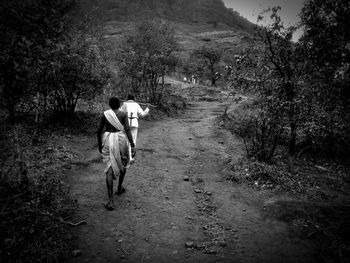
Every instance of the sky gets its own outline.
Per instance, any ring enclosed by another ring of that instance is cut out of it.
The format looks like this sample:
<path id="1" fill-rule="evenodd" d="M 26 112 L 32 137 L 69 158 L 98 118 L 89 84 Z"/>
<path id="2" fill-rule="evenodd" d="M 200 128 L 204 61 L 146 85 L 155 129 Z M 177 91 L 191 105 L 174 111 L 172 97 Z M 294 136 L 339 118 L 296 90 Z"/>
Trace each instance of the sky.
<path id="1" fill-rule="evenodd" d="M 298 16 L 302 8 L 304 0 L 223 0 L 227 7 L 232 8 L 240 13 L 240 15 L 246 18 L 253 23 L 257 23 L 257 18 L 260 12 L 269 7 L 279 6 L 283 9 L 280 12 L 281 18 L 285 26 L 294 25 L 300 20 Z M 294 38 L 298 38 L 302 31 L 300 31 L 295 34 Z"/>

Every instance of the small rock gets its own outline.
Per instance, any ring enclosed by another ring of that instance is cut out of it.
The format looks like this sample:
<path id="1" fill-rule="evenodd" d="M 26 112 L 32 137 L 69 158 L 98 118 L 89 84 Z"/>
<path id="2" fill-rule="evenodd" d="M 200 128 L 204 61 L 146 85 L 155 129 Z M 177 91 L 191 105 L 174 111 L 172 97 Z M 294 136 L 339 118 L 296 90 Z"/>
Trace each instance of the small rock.
<path id="1" fill-rule="evenodd" d="M 193 191 L 196 193 L 200 193 L 203 192 L 199 189 L 197 188 Z"/>
<path id="2" fill-rule="evenodd" d="M 187 242 L 185 242 L 185 247 L 188 248 L 192 248 L 194 245 L 194 243 L 189 241 Z"/>
<path id="3" fill-rule="evenodd" d="M 213 249 L 209 249 L 211 250 L 206 250 L 206 253 L 209 254 L 216 254 L 216 251 Z"/>
<path id="4" fill-rule="evenodd" d="M 125 255 L 121 255 L 121 259 L 125 259 Z"/>
<path id="5" fill-rule="evenodd" d="M 242 209 L 243 212 L 247 211 L 245 210 L 247 209 Z"/>
<path id="6" fill-rule="evenodd" d="M 119 238 L 118 243 L 121 243 L 122 241 L 122 239 L 120 239 Z"/>
<path id="7" fill-rule="evenodd" d="M 184 176 L 183 180 L 185 181 L 189 181 L 189 177 L 188 176 Z"/>
<path id="8" fill-rule="evenodd" d="M 193 138 L 191 137 L 189 137 L 188 140 L 193 140 Z"/>
<path id="9" fill-rule="evenodd" d="M 72 166 L 68 164 L 64 164 L 63 167 L 65 169 L 71 169 L 72 167 Z"/>
<path id="10" fill-rule="evenodd" d="M 213 194 L 210 192 L 206 192 L 207 195 L 210 196 Z"/>
<path id="11" fill-rule="evenodd" d="M 195 243 L 194 248 L 198 249 L 202 249 L 204 246 L 201 244 L 196 244 Z"/>
<path id="12" fill-rule="evenodd" d="M 226 247 L 227 245 L 225 241 L 221 241 L 220 243 L 219 241 L 219 245 L 222 247 Z"/>
<path id="13" fill-rule="evenodd" d="M 190 220 L 194 220 L 194 218 L 190 216 L 186 216 L 185 218 Z"/>
<path id="14" fill-rule="evenodd" d="M 76 257 L 82 255 L 82 251 L 80 250 L 73 250 L 72 253 L 73 257 Z"/>

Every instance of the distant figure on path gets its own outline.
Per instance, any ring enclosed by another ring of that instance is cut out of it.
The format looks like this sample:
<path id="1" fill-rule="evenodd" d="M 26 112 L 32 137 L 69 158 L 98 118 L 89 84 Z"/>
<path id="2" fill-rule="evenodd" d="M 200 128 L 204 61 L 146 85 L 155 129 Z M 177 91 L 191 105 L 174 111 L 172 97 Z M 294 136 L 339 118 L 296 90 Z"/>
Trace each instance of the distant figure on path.
<path id="1" fill-rule="evenodd" d="M 112 97 L 109 101 L 110 110 L 105 111 L 101 118 L 99 127 L 97 132 L 97 136 L 99 151 L 103 157 L 103 162 L 106 163 L 106 167 L 104 171 L 106 174 L 106 182 L 109 200 L 105 207 L 106 209 L 110 211 L 114 209 L 113 191 L 113 181 L 119 174 L 119 181 L 117 195 L 124 193 L 125 189 L 122 185 L 130 160 L 130 156 L 135 156 L 136 153 L 135 146 L 130 130 L 127 114 L 119 109 L 120 107 L 120 102 L 118 98 Z M 102 132 L 105 127 L 105 131 L 102 139 Z M 129 154 L 130 149 L 131 149 L 131 153 Z"/>
<path id="2" fill-rule="evenodd" d="M 143 117 L 144 117 L 149 114 L 149 108 L 147 107 L 144 112 L 139 104 L 134 101 L 135 97 L 131 94 L 128 94 L 128 101 L 124 102 L 121 108 L 125 113 L 126 111 L 129 119 L 129 125 L 131 129 L 131 131 L 132 137 L 136 147 L 137 142 L 138 126 L 139 128 L 138 122 L 138 118 Z M 130 164 L 134 163 L 134 159 L 130 154 Z"/>

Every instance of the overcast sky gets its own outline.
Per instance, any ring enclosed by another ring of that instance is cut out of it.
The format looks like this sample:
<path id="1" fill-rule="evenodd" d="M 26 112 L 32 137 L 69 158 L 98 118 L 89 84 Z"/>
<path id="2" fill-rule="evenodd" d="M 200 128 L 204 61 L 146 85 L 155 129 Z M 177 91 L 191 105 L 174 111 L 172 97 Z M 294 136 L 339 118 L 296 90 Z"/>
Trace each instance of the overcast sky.
<path id="1" fill-rule="evenodd" d="M 290 23 L 295 24 L 299 20 L 298 15 L 300 12 L 303 5 L 304 0 L 224 0 L 225 5 L 239 12 L 242 16 L 255 23 L 258 15 L 263 9 L 270 7 L 277 6 L 277 5 L 282 7 L 281 16 L 287 26 Z"/>
<path id="2" fill-rule="evenodd" d="M 240 15 L 246 18 L 255 24 L 257 21 L 257 17 L 261 11 L 269 7 L 277 6 L 281 6 L 282 10 L 280 12 L 281 18 L 285 26 L 291 25 L 295 25 L 299 20 L 298 14 L 299 14 L 302 8 L 304 0 L 223 0 L 227 7 L 232 8 L 240 13 Z M 297 32 L 296 39 L 302 32 Z"/>

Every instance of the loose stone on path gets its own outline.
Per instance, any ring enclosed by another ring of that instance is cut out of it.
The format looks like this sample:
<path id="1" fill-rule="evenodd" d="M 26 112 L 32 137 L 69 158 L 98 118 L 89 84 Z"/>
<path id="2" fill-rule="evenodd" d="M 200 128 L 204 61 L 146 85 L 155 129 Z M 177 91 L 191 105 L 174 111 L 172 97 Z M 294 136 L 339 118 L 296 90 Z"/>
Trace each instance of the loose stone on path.
<path id="1" fill-rule="evenodd" d="M 194 246 L 194 242 L 188 241 L 189 242 L 185 242 L 185 247 L 188 248 L 192 248 Z"/>

